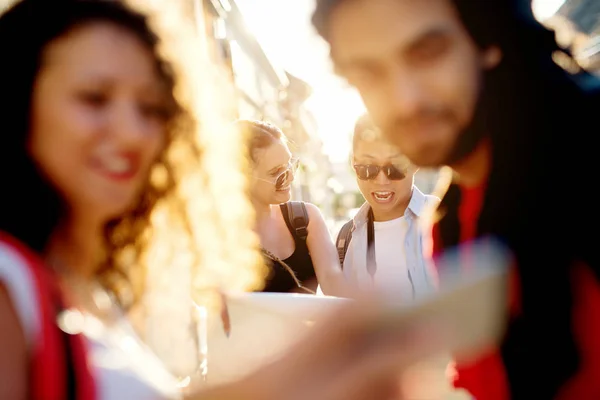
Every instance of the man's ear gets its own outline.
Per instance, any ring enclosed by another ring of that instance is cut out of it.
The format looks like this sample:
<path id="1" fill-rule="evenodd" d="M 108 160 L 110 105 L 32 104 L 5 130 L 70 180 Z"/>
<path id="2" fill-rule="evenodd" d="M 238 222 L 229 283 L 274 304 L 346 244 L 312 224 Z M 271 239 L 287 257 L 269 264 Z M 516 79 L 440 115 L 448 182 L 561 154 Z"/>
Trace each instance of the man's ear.
<path id="1" fill-rule="evenodd" d="M 503 54 L 500 48 L 496 45 L 492 45 L 483 51 L 481 55 L 481 61 L 482 67 L 486 70 L 491 70 L 495 68 L 499 65 L 503 58 Z"/>

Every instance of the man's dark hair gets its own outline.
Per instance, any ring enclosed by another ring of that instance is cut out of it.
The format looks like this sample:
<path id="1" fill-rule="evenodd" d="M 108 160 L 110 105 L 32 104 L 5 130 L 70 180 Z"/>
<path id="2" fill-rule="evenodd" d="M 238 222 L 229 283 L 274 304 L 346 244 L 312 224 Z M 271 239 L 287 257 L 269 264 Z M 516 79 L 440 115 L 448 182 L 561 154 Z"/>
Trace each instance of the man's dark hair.
<path id="1" fill-rule="evenodd" d="M 538 46 L 549 46 L 558 49 L 551 33 L 535 20 L 531 6 L 531 0 L 488 0 L 484 1 L 462 0 L 450 0 L 455 6 L 463 23 L 477 44 L 483 48 L 493 44 L 499 45 L 503 48 L 514 43 L 524 28 L 531 32 L 538 31 L 537 39 L 542 39 Z M 328 39 L 329 18 L 336 7 L 347 0 L 317 0 L 315 10 L 312 16 L 312 23 L 316 30 L 324 39 Z"/>
<path id="2" fill-rule="evenodd" d="M 511 324 L 501 349 L 510 385 L 511 398 L 554 398 L 560 389 L 579 367 L 579 359 L 572 331 L 572 264 L 582 260 L 595 271 L 596 278 L 600 278 L 600 270 L 596 255 L 592 253 L 599 222 L 597 212 L 586 216 L 570 193 L 589 187 L 596 157 L 589 142 L 590 123 L 598 125 L 593 119 L 594 109 L 600 107 L 598 80 L 584 71 L 575 76 L 564 71 L 552 61 L 554 52 L 561 51 L 552 32 L 534 19 L 529 0 L 452 0 L 466 29 L 481 49 L 495 44 L 502 50 L 503 58 L 500 66 L 486 74 L 481 101 L 486 109 L 485 119 L 475 129 L 482 131 L 492 142 L 492 168 L 486 184 L 483 208 L 478 219 L 477 236 L 493 235 L 507 242 L 516 257 L 521 290 L 521 315 L 511 317 Z M 439 207 L 443 216 L 439 224 L 441 242 L 445 248 L 456 246 L 460 238 L 459 208 L 461 192 L 457 184 L 451 184 Z M 333 10 L 344 0 L 318 0 L 312 21 L 319 34 L 328 39 L 328 20 Z M 575 197 L 579 199 L 586 196 L 579 192 Z"/>

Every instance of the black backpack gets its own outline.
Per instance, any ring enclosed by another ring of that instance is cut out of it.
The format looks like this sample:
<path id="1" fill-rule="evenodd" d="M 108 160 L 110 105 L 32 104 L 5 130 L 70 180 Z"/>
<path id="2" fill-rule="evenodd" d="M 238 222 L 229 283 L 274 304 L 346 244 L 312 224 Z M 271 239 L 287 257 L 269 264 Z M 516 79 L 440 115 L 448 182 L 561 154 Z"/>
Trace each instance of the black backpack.
<path id="1" fill-rule="evenodd" d="M 347 250 L 352 238 L 352 234 L 354 229 L 354 221 L 352 218 L 342 226 L 336 239 L 336 246 L 341 268 L 343 268 L 344 261 Z M 374 218 L 372 209 L 369 208 L 367 219 L 367 243 L 368 251 L 373 248 L 374 242 Z"/>
<path id="2" fill-rule="evenodd" d="M 308 235 L 307 227 L 309 222 L 309 218 L 307 210 L 304 202 L 300 201 L 289 201 L 289 202 L 281 204 L 282 211 L 285 209 L 287 212 L 288 217 L 293 229 L 295 230 L 297 237 L 305 241 Z"/>
<path id="3" fill-rule="evenodd" d="M 337 236 L 336 241 L 336 246 L 341 267 L 343 268 L 344 261 L 346 252 L 347 252 L 348 246 L 351 240 L 354 224 L 354 220 L 350 220 L 344 224 L 340 230 Z"/>

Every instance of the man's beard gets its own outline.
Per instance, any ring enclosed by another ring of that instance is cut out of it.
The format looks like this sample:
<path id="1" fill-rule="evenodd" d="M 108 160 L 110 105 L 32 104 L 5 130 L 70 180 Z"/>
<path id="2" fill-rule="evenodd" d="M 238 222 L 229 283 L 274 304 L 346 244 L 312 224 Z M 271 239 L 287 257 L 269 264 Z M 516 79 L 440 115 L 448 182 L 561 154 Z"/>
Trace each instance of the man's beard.
<path id="1" fill-rule="evenodd" d="M 458 163 L 474 151 L 483 138 L 487 135 L 489 123 L 490 107 L 498 106 L 492 103 L 493 99 L 489 94 L 490 73 L 488 72 L 481 77 L 480 91 L 477 97 L 472 117 L 468 125 L 460 130 L 453 143 L 449 144 L 438 154 L 434 156 L 437 151 L 428 152 L 425 148 L 421 149 L 419 154 L 416 153 L 411 161 L 417 165 L 429 167 L 439 167 Z M 439 105 L 428 105 L 421 110 L 413 117 L 407 120 L 397 120 L 387 126 L 383 126 L 382 131 L 391 142 L 397 144 L 402 150 L 402 144 L 397 142 L 400 135 L 396 134 L 411 127 L 411 126 L 430 119 L 438 120 L 456 126 L 458 125 L 458 119 L 455 114 L 450 108 Z"/>

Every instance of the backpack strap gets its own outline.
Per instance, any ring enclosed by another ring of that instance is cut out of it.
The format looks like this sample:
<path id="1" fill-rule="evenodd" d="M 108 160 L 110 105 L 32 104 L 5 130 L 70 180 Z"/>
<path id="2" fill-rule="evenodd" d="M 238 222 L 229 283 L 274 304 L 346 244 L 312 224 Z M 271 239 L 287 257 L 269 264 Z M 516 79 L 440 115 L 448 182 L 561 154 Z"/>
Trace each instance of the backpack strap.
<path id="1" fill-rule="evenodd" d="M 300 239 L 304 241 L 307 239 L 308 233 L 307 226 L 308 228 L 309 218 L 308 213 L 304 202 L 300 201 L 289 201 L 289 202 L 282 204 L 282 208 L 285 207 L 291 226 L 294 231 L 296 236 Z"/>
<path id="2" fill-rule="evenodd" d="M 350 220 L 343 225 L 338 234 L 336 240 L 336 246 L 341 267 L 343 268 L 344 261 L 346 252 L 352 237 L 352 232 L 354 224 L 353 220 Z"/>

